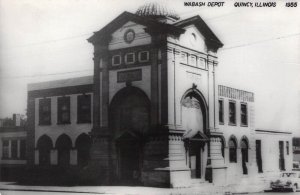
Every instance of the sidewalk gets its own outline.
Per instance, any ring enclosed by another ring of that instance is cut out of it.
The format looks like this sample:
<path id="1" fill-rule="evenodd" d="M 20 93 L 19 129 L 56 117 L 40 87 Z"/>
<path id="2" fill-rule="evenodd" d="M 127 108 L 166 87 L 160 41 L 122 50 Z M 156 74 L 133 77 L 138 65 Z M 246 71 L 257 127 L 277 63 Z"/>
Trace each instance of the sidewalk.
<path id="1" fill-rule="evenodd" d="M 187 188 L 162 188 L 146 187 L 136 186 L 138 187 L 130 186 L 73 186 L 69 187 L 53 186 L 27 186 L 17 185 L 12 182 L 0 182 L 0 190 L 29 191 L 52 192 L 67 192 L 78 193 L 101 194 L 115 194 L 119 195 L 123 194 L 130 195 L 136 195 L 140 194 L 151 195 L 205 195 L 220 194 L 224 194 L 225 192 L 223 188 L 219 188 L 215 187 L 211 184 L 208 184 L 204 186 L 199 187 Z"/>

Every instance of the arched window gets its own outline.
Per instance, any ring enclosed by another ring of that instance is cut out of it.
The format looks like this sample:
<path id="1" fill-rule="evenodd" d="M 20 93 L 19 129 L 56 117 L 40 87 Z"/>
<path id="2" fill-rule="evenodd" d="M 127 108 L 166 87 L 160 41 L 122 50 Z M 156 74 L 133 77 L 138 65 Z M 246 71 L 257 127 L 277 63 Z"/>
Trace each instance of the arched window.
<path id="1" fill-rule="evenodd" d="M 243 139 L 241 142 L 241 150 L 243 157 L 246 163 L 247 161 L 248 163 L 248 150 L 249 146 L 248 148 L 248 143 L 246 139 Z"/>
<path id="2" fill-rule="evenodd" d="M 59 137 L 56 142 L 56 147 L 58 151 L 58 165 L 61 166 L 68 166 L 70 163 L 70 151 L 72 147 L 72 142 L 70 138 L 65 134 L 64 134 L 60 136 Z"/>
<path id="3" fill-rule="evenodd" d="M 243 174 L 248 174 L 246 163 L 248 162 L 248 142 L 246 138 L 243 138 L 241 141 L 241 148 L 242 162 Z"/>
<path id="4" fill-rule="evenodd" d="M 237 145 L 235 137 L 231 137 L 229 141 L 229 145 L 228 143 L 229 149 L 229 161 L 232 163 L 236 163 L 237 161 Z"/>
<path id="5" fill-rule="evenodd" d="M 53 145 L 52 141 L 50 137 L 46 135 L 44 135 L 40 137 L 37 143 L 37 148 L 39 152 L 39 165 L 43 165 L 42 166 L 46 165 L 50 165 L 50 152 L 53 147 Z"/>
<path id="6" fill-rule="evenodd" d="M 84 134 L 79 135 L 77 139 L 76 138 L 75 146 L 77 150 L 77 164 L 80 166 L 85 166 L 87 165 L 90 158 L 90 154 L 91 140 L 89 136 L 87 134 L 83 133 Z"/>
<path id="7" fill-rule="evenodd" d="M 223 159 L 225 156 L 225 142 L 223 138 L 221 138 L 221 152 Z"/>

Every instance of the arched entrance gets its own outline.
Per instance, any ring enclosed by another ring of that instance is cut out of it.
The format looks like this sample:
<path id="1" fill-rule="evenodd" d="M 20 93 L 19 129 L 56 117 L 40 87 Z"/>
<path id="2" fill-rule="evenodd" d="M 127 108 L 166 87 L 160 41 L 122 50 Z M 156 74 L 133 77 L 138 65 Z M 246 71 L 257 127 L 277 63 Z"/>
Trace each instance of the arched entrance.
<path id="1" fill-rule="evenodd" d="M 248 171 L 246 163 L 248 162 L 248 142 L 247 138 L 242 138 L 240 146 L 241 147 L 242 163 L 243 174 L 248 174 Z"/>
<path id="2" fill-rule="evenodd" d="M 112 100 L 110 107 L 110 128 L 113 130 L 116 147 L 118 169 L 117 171 L 118 177 L 122 183 L 127 184 L 137 184 L 140 180 L 143 158 L 143 139 L 148 132 L 150 123 L 150 102 L 146 94 L 141 90 L 135 87 L 125 87 L 116 94 Z"/>
<path id="3" fill-rule="evenodd" d="M 58 165 L 64 167 L 66 167 L 70 165 L 70 151 L 72 147 L 72 142 L 70 138 L 65 134 L 61 135 L 60 135 L 56 142 L 56 146 L 58 153 Z"/>
<path id="4" fill-rule="evenodd" d="M 50 137 L 46 135 L 44 135 L 40 137 L 37 143 L 37 148 L 39 152 L 39 165 L 46 166 L 46 165 L 50 165 L 50 152 L 53 147 L 53 145 L 52 141 Z"/>
<path id="5" fill-rule="evenodd" d="M 77 165 L 81 167 L 83 167 L 87 165 L 90 158 L 90 154 L 91 140 L 89 136 L 87 134 L 83 133 L 81 135 L 80 134 L 76 140 L 75 145 L 75 146 L 77 150 Z"/>
<path id="6" fill-rule="evenodd" d="M 191 178 L 203 178 L 206 166 L 206 158 L 208 150 L 207 149 L 206 144 L 209 140 L 206 135 L 207 113 L 207 105 L 203 96 L 199 91 L 195 89 L 191 89 L 186 92 L 183 97 L 181 101 L 181 109 L 182 125 L 185 130 L 184 138 L 185 142 L 185 146 L 187 151 L 188 166 L 191 171 Z"/>

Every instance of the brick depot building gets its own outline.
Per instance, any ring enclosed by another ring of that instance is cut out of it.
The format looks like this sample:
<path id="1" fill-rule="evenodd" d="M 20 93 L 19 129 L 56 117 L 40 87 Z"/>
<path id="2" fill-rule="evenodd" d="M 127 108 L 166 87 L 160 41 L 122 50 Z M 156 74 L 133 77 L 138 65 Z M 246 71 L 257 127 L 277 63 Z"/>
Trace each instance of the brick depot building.
<path id="1" fill-rule="evenodd" d="M 257 161 L 261 155 L 256 150 L 254 119 L 254 94 L 252 93 L 215 84 L 218 63 L 217 50 L 224 45 L 203 20 L 198 16 L 182 20 L 173 12 L 154 4 L 150 4 L 140 8 L 135 14 L 124 12 L 87 40 L 94 46 L 94 77 L 84 77 L 29 85 L 28 94 L 28 161 L 30 165 L 42 167 L 76 167 L 76 170 L 88 176 L 102 185 L 117 184 L 131 184 L 152 186 L 185 187 L 206 182 L 211 182 L 217 185 L 226 185 L 239 180 L 242 176 L 248 178 L 260 172 L 261 166 Z"/>

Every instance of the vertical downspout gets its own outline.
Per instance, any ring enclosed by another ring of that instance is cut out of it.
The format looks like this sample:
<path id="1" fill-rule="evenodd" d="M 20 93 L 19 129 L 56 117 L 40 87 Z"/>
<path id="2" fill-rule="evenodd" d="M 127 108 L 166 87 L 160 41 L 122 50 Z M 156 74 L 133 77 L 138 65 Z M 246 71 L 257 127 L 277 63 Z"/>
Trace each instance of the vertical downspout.
<path id="1" fill-rule="evenodd" d="M 175 59 L 176 55 L 175 52 L 175 48 L 173 49 L 173 53 L 174 61 L 173 59 L 174 69 L 174 90 L 173 88 L 174 92 L 174 101 L 173 99 L 174 103 L 174 127 L 176 131 L 177 128 L 176 113 L 176 77 L 175 79 L 176 73 L 176 64 Z"/>

